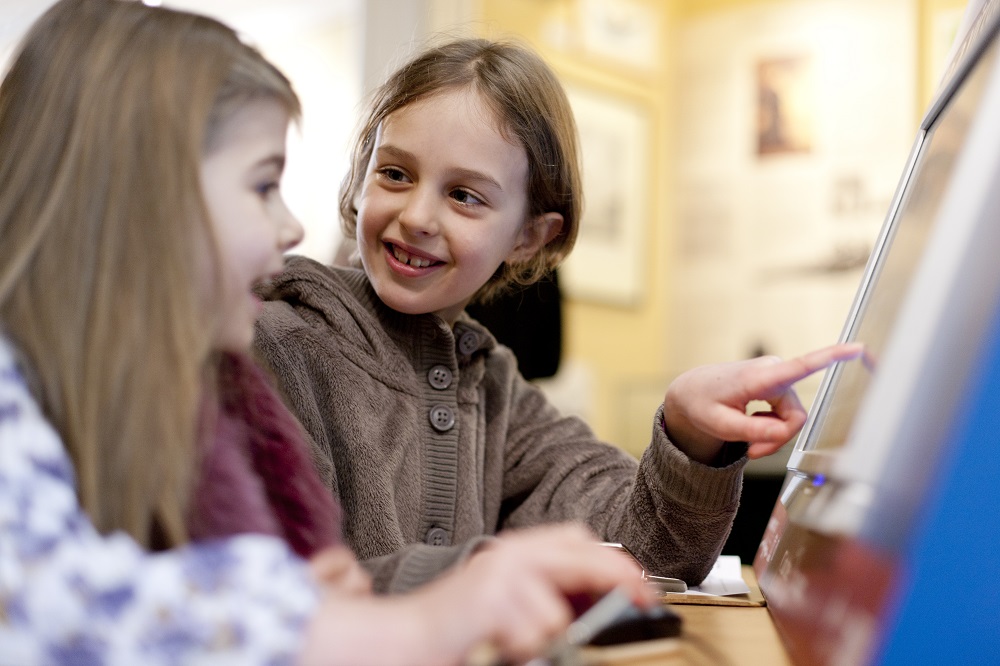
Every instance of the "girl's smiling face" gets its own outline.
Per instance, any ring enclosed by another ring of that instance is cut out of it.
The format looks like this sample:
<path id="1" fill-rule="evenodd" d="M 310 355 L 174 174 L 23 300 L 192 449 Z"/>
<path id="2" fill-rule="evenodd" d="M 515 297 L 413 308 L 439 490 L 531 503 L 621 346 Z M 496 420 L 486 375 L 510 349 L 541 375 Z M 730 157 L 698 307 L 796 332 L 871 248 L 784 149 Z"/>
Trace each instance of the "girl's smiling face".
<path id="1" fill-rule="evenodd" d="M 261 310 L 261 302 L 252 292 L 253 286 L 279 272 L 283 266 L 283 253 L 298 243 L 303 235 L 302 227 L 285 206 L 279 187 L 285 160 L 285 142 L 289 119 L 288 114 L 278 102 L 263 100 L 247 104 L 224 122 L 202 162 L 200 175 L 202 190 L 219 250 L 221 288 L 207 294 L 211 297 L 221 295 L 221 303 L 207 303 L 219 323 L 216 342 L 217 348 L 224 351 L 246 351 L 252 340 L 254 323 Z"/>
<path id="2" fill-rule="evenodd" d="M 535 224 L 527 224 L 527 158 L 523 147 L 512 143 L 499 132 L 493 114 L 476 93 L 466 89 L 454 89 L 424 98 L 392 112 L 379 127 L 359 200 L 358 217 L 358 243 L 363 266 L 381 300 L 395 310 L 410 314 L 434 313 L 452 325 L 466 305 L 504 261 L 521 261 L 533 255 L 544 241 Z"/>

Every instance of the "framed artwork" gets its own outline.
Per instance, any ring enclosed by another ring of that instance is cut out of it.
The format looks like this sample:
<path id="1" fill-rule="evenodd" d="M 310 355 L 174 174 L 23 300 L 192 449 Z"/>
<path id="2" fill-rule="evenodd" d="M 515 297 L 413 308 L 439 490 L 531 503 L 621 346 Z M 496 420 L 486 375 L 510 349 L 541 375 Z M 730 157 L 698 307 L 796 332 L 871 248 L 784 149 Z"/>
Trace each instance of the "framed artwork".
<path id="1" fill-rule="evenodd" d="M 661 48 L 665 41 L 661 33 L 656 8 L 648 4 L 631 0 L 580 0 L 575 4 L 582 45 L 586 51 L 596 56 L 623 65 L 628 69 L 648 70 L 663 59 Z"/>
<path id="2" fill-rule="evenodd" d="M 787 153 L 810 153 L 814 144 L 814 117 L 815 103 L 813 92 L 812 59 L 807 55 L 757 60 L 756 66 L 757 114 L 757 156 Z"/>
<path id="3" fill-rule="evenodd" d="M 566 83 L 565 88 L 575 115 L 581 143 L 585 207 L 575 248 L 560 269 L 560 280 L 569 297 L 626 306 L 636 303 L 642 295 L 644 269 L 644 251 L 650 197 L 654 184 L 650 182 L 650 155 L 651 125 L 648 111 L 641 103 L 597 90 Z"/>

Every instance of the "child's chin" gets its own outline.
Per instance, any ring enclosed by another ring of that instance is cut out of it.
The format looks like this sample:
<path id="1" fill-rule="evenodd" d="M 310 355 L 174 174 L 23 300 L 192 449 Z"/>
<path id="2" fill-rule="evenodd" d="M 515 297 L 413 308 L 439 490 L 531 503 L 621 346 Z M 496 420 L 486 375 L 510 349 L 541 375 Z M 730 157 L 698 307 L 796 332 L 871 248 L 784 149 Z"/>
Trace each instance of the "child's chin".
<path id="1" fill-rule="evenodd" d="M 383 303 L 395 311 L 403 314 L 412 315 L 419 315 L 428 313 L 429 310 L 419 304 L 406 301 L 402 301 L 395 299 L 382 299 Z"/>
<path id="2" fill-rule="evenodd" d="M 249 351 L 253 340 L 253 326 L 240 328 L 232 327 L 225 330 L 221 331 L 215 343 L 215 350 L 221 352 L 239 354 L 245 353 Z"/>
<path id="3" fill-rule="evenodd" d="M 382 303 L 393 310 L 405 314 L 414 315 L 428 312 L 423 299 L 402 289 L 397 285 L 372 281 L 376 294 Z"/>

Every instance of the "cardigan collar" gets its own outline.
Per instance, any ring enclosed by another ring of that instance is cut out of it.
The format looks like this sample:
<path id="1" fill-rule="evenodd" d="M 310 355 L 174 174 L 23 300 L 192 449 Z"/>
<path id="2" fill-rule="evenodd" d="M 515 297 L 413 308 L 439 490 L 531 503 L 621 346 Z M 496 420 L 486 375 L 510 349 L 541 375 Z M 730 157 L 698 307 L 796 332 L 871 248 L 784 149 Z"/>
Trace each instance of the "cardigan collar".
<path id="1" fill-rule="evenodd" d="M 453 327 L 433 313 L 414 315 L 402 313 L 389 307 L 379 298 L 366 273 L 360 268 L 326 266 L 306 257 L 293 255 L 286 258 L 285 270 L 272 280 L 270 288 L 263 296 L 269 300 L 294 300 L 322 313 L 331 322 L 335 316 L 332 309 L 341 291 L 346 291 L 367 311 L 375 314 L 380 324 L 393 339 L 404 348 L 438 339 L 445 345 L 455 347 L 458 358 L 467 361 L 478 353 L 487 353 L 497 346 L 497 341 L 486 328 L 463 311 Z M 338 283 L 343 289 L 330 289 L 333 283 Z"/>

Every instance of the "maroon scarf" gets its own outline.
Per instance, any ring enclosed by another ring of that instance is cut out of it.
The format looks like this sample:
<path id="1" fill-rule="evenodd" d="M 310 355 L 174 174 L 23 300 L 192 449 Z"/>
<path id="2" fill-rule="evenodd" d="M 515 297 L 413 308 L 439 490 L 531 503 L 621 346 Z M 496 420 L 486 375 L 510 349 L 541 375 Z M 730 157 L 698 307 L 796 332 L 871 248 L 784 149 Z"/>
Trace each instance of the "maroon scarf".
<path id="1" fill-rule="evenodd" d="M 248 356 L 225 355 L 220 365 L 219 376 L 221 411 L 214 417 L 214 436 L 206 445 L 193 496 L 188 524 L 191 539 L 195 541 L 244 533 L 260 533 L 283 537 L 295 552 L 307 558 L 326 547 L 340 543 L 340 511 L 331 494 L 319 478 L 312 463 L 301 427 L 282 402 L 265 374 Z"/>

